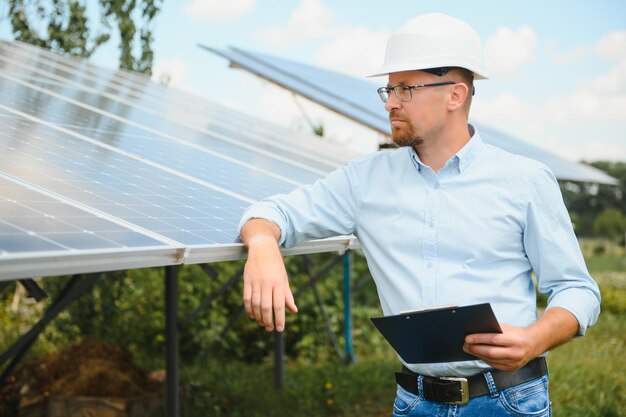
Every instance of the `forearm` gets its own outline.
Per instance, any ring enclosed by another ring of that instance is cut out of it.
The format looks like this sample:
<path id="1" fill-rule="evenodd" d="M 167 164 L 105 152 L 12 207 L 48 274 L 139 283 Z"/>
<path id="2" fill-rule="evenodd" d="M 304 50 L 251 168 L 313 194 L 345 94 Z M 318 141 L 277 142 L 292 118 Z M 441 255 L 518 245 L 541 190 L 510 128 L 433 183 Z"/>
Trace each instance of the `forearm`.
<path id="1" fill-rule="evenodd" d="M 280 238 L 281 231 L 277 225 L 270 221 L 265 219 L 255 218 L 256 219 L 251 219 L 245 223 L 241 230 L 240 235 L 243 242 L 249 250 L 258 246 L 259 245 L 273 242 L 276 243 Z"/>
<path id="2" fill-rule="evenodd" d="M 532 352 L 533 356 L 538 356 L 572 339 L 577 333 L 580 325 L 574 315 L 567 310 L 559 307 L 554 307 L 546 310 L 544 315 L 536 322 L 527 329 L 530 340 L 534 341 L 534 348 Z"/>

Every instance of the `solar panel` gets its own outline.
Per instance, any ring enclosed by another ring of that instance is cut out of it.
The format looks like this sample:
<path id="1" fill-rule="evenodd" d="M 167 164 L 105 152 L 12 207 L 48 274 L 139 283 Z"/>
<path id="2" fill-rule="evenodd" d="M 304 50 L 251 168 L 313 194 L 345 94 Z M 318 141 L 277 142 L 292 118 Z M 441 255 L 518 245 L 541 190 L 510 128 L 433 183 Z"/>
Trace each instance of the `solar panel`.
<path id="1" fill-rule="evenodd" d="M 0 163 L 4 172 L 27 181 L 31 184 L 53 192 L 69 200 L 75 201 L 186 245 L 234 243 L 237 236 L 235 225 L 244 208 L 252 201 L 239 196 L 229 196 L 222 192 L 169 173 L 120 153 L 116 148 L 104 148 L 93 143 L 26 119 L 14 120 L 11 124 L 0 118 L 0 146 L 5 150 L 0 156 Z M 20 137 L 28 131 L 28 138 Z"/>
<path id="2" fill-rule="evenodd" d="M 134 268 L 140 258 L 145 266 L 170 264 L 179 250 L 172 242 L 161 240 L 150 232 L 144 233 L 103 216 L 101 217 L 48 192 L 39 189 L 14 177 L 0 173 L 0 266 L 0 280 L 24 277 L 23 272 L 25 268 L 34 275 L 46 273 L 57 273 L 90 272 L 101 269 L 103 265 L 97 260 L 115 256 L 118 260 L 117 264 L 111 266 L 109 261 L 105 262 L 110 269 Z M 71 258 L 68 262 L 51 263 L 48 259 L 60 256 L 61 253 Z"/>
<path id="3" fill-rule="evenodd" d="M 61 124 L 69 131 L 80 133 L 80 129 L 96 128 L 88 132 L 91 138 L 104 144 L 112 146 L 162 165 L 209 182 L 224 189 L 238 188 L 240 193 L 252 199 L 259 199 L 277 192 L 288 192 L 300 184 L 314 181 L 323 174 L 304 170 L 290 164 L 282 164 L 278 161 L 244 150 L 231 151 L 227 156 L 224 152 L 224 148 L 199 146 L 187 136 L 187 140 L 177 139 L 186 135 L 199 134 L 185 129 L 177 131 L 175 126 L 162 123 L 158 129 L 149 124 L 154 119 L 125 119 L 117 115 L 120 108 L 113 103 L 109 106 L 101 105 L 109 111 L 100 111 L 96 108 L 89 109 L 48 94 L 26 87 L 6 78 L 0 71 L 0 89 L 4 92 L 0 97 L 0 106 L 19 112 L 55 125 Z M 69 94 L 72 90 L 65 89 L 61 92 Z M 245 155 L 247 159 L 236 159 Z M 135 115 L 127 113 L 129 118 Z"/>
<path id="4" fill-rule="evenodd" d="M 148 112 L 154 112 L 178 122 L 209 131 L 215 135 L 222 135 L 221 139 L 242 146 L 255 146 L 252 150 L 266 152 L 274 156 L 284 154 L 286 158 L 312 166 L 321 165 L 320 169 L 335 168 L 353 158 L 357 154 L 334 147 L 324 147 L 320 140 L 305 136 L 306 140 L 302 142 L 300 136 L 298 146 L 294 146 L 294 131 L 279 130 L 267 123 L 230 111 L 194 97 L 154 84 L 144 85 L 139 93 L 136 86 L 123 86 L 112 76 L 103 77 L 86 73 L 86 68 L 76 69 L 58 62 L 59 58 L 52 59 L 42 58 L 40 53 L 34 54 L 30 49 L 20 48 L 13 45 L 0 43 L 0 57 L 7 72 L 14 77 L 32 82 L 39 80 L 39 85 L 75 87 L 79 86 L 89 89 L 97 94 Z M 139 75 L 127 75 L 129 77 L 139 78 Z"/>
<path id="5" fill-rule="evenodd" d="M 375 92 L 377 85 L 365 79 L 358 78 L 276 57 L 235 48 L 223 49 L 200 46 L 205 49 L 224 57 L 230 61 L 233 66 L 241 68 L 306 97 L 324 106 L 387 136 L 390 136 L 390 127 L 386 112 Z M 487 142 L 513 153 L 529 157 L 542 162 L 551 168 L 558 179 L 611 184 L 617 184 L 617 180 L 611 177 L 602 171 L 589 166 L 568 161 L 544 150 L 480 124 L 476 124 L 481 132 L 481 137 Z"/>
<path id="6" fill-rule="evenodd" d="M 202 104 L 192 109 L 181 109 L 164 98 L 171 97 L 182 103 L 186 96 L 149 82 L 139 76 L 103 71 L 79 60 L 61 58 L 30 46 L 0 42 L 0 172 L 3 197 L 22 189 L 17 198 L 0 200 L 0 279 L 124 268 L 237 259 L 244 256 L 242 246 L 237 240 L 237 223 L 244 209 L 252 202 L 269 195 L 289 191 L 301 184 L 314 181 L 341 164 L 346 153 L 323 142 L 292 143 L 289 147 L 282 146 L 295 136 L 284 129 L 194 98 L 192 102 Z M 303 253 L 345 249 L 354 240 L 350 236 L 305 244 L 285 253 Z M 325 152 L 331 152 L 335 157 L 322 158 Z M 114 255 L 124 253 L 120 263 Z M 25 205 L 20 216 L 14 214 Z M 32 262 L 20 262 L 27 256 Z M 264 128 L 254 130 L 255 123 Z"/>

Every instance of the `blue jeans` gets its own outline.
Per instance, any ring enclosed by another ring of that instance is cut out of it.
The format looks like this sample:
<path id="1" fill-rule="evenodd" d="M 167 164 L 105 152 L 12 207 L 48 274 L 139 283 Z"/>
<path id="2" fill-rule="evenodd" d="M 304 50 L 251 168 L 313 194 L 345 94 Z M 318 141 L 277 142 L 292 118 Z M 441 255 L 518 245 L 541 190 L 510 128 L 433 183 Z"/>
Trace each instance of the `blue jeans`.
<path id="1" fill-rule="evenodd" d="M 504 417 L 551 417 L 551 405 L 548 392 L 548 379 L 547 375 L 501 391 L 497 390 L 490 373 L 486 371 L 485 376 L 490 390 L 490 394 L 478 397 L 471 398 L 468 403 L 461 405 L 453 405 L 437 403 L 428 401 L 423 398 L 421 376 L 418 381 L 420 395 L 414 395 L 398 385 L 396 398 L 393 409 L 393 417 L 405 416 L 410 417 Z"/>

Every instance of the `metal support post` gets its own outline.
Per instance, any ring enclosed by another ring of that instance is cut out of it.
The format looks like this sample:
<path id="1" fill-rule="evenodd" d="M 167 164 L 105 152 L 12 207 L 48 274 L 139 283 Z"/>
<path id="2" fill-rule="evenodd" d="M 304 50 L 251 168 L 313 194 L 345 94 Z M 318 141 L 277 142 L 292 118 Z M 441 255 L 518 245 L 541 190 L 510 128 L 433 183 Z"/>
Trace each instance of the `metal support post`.
<path id="1" fill-rule="evenodd" d="M 284 369 L 285 345 L 285 339 L 284 332 L 276 332 L 275 330 L 274 335 L 274 384 L 275 388 L 279 390 L 283 388 L 285 380 Z"/>
<path id="2" fill-rule="evenodd" d="M 42 300 L 48 296 L 39 285 L 32 279 L 23 279 L 19 280 L 20 284 L 25 287 L 28 293 L 28 296 L 34 299 L 38 302 Z"/>
<path id="3" fill-rule="evenodd" d="M 178 319 L 178 266 L 167 266 L 165 269 L 165 304 L 166 326 L 166 382 L 165 405 L 165 417 L 180 417 L 179 377 L 179 352 L 178 329 L 177 321 Z"/>
<path id="4" fill-rule="evenodd" d="M 346 251 L 343 256 L 344 278 L 343 282 L 344 304 L 344 326 L 345 348 L 345 354 L 344 361 L 347 363 L 353 363 L 356 358 L 353 350 L 352 335 L 351 303 L 351 269 L 352 251 Z"/>

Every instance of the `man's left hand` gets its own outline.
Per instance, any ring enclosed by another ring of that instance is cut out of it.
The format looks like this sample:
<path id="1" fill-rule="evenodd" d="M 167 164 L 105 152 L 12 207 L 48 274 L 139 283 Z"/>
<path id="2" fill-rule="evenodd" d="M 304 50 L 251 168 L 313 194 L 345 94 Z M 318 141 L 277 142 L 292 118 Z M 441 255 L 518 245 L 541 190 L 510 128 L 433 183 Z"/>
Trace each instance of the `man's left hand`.
<path id="1" fill-rule="evenodd" d="M 500 324 L 503 333 L 487 333 L 473 334 L 466 336 L 463 348 L 465 352 L 475 356 L 482 360 L 494 368 L 510 372 L 515 371 L 523 366 L 542 352 L 536 353 L 536 346 L 530 333 L 529 329 L 511 326 L 504 324 Z"/>

